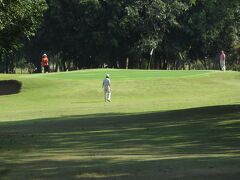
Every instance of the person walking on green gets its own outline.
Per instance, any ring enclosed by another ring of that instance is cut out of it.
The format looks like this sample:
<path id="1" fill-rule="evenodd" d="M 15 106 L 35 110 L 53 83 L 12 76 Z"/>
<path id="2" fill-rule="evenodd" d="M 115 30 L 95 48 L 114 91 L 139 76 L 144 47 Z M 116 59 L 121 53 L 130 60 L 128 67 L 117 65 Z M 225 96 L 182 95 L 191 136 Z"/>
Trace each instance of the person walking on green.
<path id="1" fill-rule="evenodd" d="M 226 56 L 224 52 L 225 51 L 221 51 L 220 58 L 220 66 L 222 71 L 225 71 L 226 69 L 225 60 Z"/>
<path id="2" fill-rule="evenodd" d="M 106 74 L 106 76 L 104 80 L 103 81 L 102 87 L 104 91 L 104 96 L 105 102 L 111 102 L 111 88 L 110 75 L 108 74 Z"/>

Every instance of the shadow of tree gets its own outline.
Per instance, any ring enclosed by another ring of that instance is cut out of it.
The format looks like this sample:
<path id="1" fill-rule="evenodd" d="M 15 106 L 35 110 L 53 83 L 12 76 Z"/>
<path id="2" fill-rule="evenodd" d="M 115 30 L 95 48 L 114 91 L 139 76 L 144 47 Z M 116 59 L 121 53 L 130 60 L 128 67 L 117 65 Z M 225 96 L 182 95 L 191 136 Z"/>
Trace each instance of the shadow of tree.
<path id="1" fill-rule="evenodd" d="M 141 114 L 100 114 L 85 116 L 72 116 L 7 123 L 0 123 L 0 176 L 9 178 L 21 177 L 25 179 L 37 178 L 42 179 L 113 179 L 117 178 L 124 179 L 145 179 L 149 177 L 158 179 L 161 175 L 166 179 L 188 178 L 201 179 L 208 176 L 217 179 L 235 177 L 240 174 L 240 158 L 239 154 L 240 150 L 240 105 L 226 105 L 222 106 L 205 107 L 189 109 Z"/>
<path id="2" fill-rule="evenodd" d="M 16 80 L 1 80 L 0 83 L 0 96 L 6 95 L 10 95 L 19 93 L 21 89 L 22 85 L 22 83 Z"/>

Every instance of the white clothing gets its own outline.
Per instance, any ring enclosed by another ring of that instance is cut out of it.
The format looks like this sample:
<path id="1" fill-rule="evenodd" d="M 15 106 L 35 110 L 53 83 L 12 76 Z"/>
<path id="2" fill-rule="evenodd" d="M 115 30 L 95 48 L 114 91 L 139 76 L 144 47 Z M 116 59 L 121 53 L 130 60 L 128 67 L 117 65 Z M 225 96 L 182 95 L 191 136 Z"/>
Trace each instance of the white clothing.
<path id="1" fill-rule="evenodd" d="M 220 60 L 220 66 L 222 71 L 225 71 L 226 70 L 225 61 L 226 60 Z"/>
<path id="2" fill-rule="evenodd" d="M 105 78 L 103 81 L 103 87 L 106 88 L 110 87 L 110 79 L 109 78 Z"/>
<path id="3" fill-rule="evenodd" d="M 111 99 L 111 94 L 110 79 L 109 78 L 105 78 L 103 81 L 104 95 L 105 102 L 108 101 L 112 100 Z"/>
<path id="4" fill-rule="evenodd" d="M 111 91 L 109 90 L 104 89 L 104 95 L 105 103 L 107 101 L 111 101 Z"/>

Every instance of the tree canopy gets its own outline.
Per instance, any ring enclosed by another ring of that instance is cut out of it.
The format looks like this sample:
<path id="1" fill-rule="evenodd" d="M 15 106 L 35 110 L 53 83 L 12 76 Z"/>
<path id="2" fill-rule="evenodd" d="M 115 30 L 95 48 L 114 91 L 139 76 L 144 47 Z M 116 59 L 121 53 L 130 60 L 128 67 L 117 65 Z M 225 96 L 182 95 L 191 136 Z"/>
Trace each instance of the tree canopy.
<path id="1" fill-rule="evenodd" d="M 36 36 L 28 40 L 24 40 L 25 45 L 21 53 L 37 66 L 39 66 L 39 56 L 43 53 L 47 53 L 51 56 L 50 60 L 54 65 L 54 69 L 59 68 L 63 70 L 69 69 L 94 68 L 99 67 L 106 63 L 110 67 L 116 67 L 118 62 L 123 69 L 126 65 L 126 59 L 129 59 L 129 68 L 147 68 L 147 66 L 158 69 L 178 69 L 183 68 L 187 64 L 190 66 L 200 62 L 206 70 L 213 67 L 208 64 L 215 62 L 216 57 L 221 50 L 227 51 L 228 62 L 235 66 L 239 62 L 240 26 L 240 1 L 238 0 L 197 0 L 131 0 L 47 0 L 48 9 L 44 15 L 44 20 Z M 12 0 L 4 6 L 0 6 L 3 8 L 8 4 L 9 10 L 2 11 L 0 21 L 8 17 L 8 22 L 18 22 L 14 29 L 5 23 L 1 23 L 0 30 L 0 48 L 10 46 L 12 48 L 19 44 L 20 37 L 29 37 L 34 34 L 41 21 L 42 13 L 46 10 L 46 6 L 43 0 L 33 1 L 28 0 L 22 1 Z M 11 17 L 7 15 L 15 8 L 11 3 L 16 2 L 17 14 Z M 21 9 L 22 5 L 30 8 L 32 10 Z M 14 37 L 9 34 L 5 35 L 4 32 L 16 34 Z"/>
<path id="2" fill-rule="evenodd" d="M 42 20 L 43 14 L 47 8 L 47 3 L 43 0 L 0 0 L 0 59 L 3 55 L 7 55 L 12 52 L 18 50 L 22 46 L 24 38 L 29 38 L 35 35 L 35 33 L 40 25 Z"/>

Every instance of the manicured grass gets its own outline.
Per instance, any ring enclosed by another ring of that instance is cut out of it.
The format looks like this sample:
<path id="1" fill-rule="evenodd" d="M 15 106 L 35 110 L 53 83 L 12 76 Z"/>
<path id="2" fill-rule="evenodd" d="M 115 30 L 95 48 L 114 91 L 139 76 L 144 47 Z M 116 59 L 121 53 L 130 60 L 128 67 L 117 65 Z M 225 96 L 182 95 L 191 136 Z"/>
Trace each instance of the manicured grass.
<path id="1" fill-rule="evenodd" d="M 117 70 L 106 69 L 102 70 L 87 70 L 75 72 L 26 75 L 0 75 L 0 79 L 15 79 L 22 83 L 22 89 L 20 93 L 14 95 L 0 96 L 1 107 L 0 112 L 0 179 L 148 179 L 237 179 L 240 174 L 240 94 L 240 73 L 236 72 L 200 71 L 157 71 Z M 112 82 L 113 98 L 111 103 L 103 102 L 101 83 L 106 73 L 110 73 Z"/>
<path id="2" fill-rule="evenodd" d="M 216 105 L 234 104 L 238 102 L 240 84 L 239 83 L 239 73 L 229 72 L 224 73 L 212 71 L 159 71 L 113 70 L 88 70 L 76 72 L 49 74 L 42 74 L 15 76 L 8 76 L 1 75 L 1 78 L 16 79 L 23 83 L 22 93 L 10 96 L 1 96 L 0 99 L 2 106 L 0 113 L 0 117 L 1 121 L 22 120 L 41 118 L 56 117 L 68 115 L 80 115 L 106 113 L 126 113 L 151 112 L 207 106 Z M 106 73 L 110 73 L 112 82 L 113 95 L 112 104 L 107 104 L 103 103 L 102 81 Z"/>

